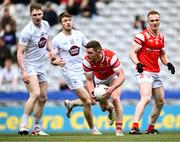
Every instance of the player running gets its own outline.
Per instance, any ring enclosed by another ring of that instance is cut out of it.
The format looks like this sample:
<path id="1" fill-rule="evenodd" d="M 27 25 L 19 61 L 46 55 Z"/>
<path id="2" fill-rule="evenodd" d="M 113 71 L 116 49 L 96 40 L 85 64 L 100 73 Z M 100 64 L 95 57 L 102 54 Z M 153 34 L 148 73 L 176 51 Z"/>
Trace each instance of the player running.
<path id="1" fill-rule="evenodd" d="M 62 31 L 55 36 L 52 41 L 52 44 L 56 51 L 58 55 L 57 59 L 53 61 L 52 60 L 52 64 L 62 67 L 63 75 L 65 82 L 71 90 L 75 91 L 76 95 L 79 97 L 83 104 L 84 108 L 84 115 L 91 130 L 91 134 L 98 135 L 102 133 L 94 126 L 92 113 L 91 108 L 91 100 L 90 96 L 85 87 L 85 82 L 86 80 L 82 66 L 83 54 L 83 49 L 85 45 L 86 45 L 88 41 L 84 34 L 81 32 L 72 28 L 72 17 L 69 13 L 65 12 L 64 12 L 59 15 L 59 20 L 62 27 Z"/>

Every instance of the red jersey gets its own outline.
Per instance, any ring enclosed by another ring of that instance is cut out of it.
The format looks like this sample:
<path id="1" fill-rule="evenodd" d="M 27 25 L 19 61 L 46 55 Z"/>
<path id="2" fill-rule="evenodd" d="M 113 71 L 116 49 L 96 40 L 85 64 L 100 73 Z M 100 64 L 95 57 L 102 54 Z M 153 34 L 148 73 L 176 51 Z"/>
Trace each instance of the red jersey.
<path id="1" fill-rule="evenodd" d="M 146 71 L 155 72 L 159 72 L 160 70 L 158 62 L 158 60 L 160 56 L 161 51 L 164 47 L 164 37 L 159 31 L 158 34 L 159 35 L 155 36 L 153 35 L 148 28 L 142 32 L 134 37 L 133 44 L 141 48 L 138 52 L 137 55 L 139 62 L 145 65 L 143 68 Z"/>
<path id="2" fill-rule="evenodd" d="M 96 77 L 97 78 L 103 80 L 107 79 L 109 77 L 115 73 L 114 70 L 119 69 L 120 67 L 120 62 L 117 56 L 113 51 L 105 49 L 102 49 L 102 53 L 103 55 L 102 59 L 98 62 L 93 62 L 88 59 L 88 55 L 87 57 L 86 55 L 83 61 L 83 68 L 86 73 L 90 73 L 94 72 L 93 73 Z"/>

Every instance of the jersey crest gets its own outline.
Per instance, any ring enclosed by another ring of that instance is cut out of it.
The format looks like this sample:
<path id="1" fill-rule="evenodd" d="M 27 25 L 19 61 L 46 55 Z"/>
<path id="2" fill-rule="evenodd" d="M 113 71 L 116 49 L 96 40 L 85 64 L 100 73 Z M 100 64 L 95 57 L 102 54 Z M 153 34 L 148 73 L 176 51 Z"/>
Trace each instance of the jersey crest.
<path id="1" fill-rule="evenodd" d="M 38 42 L 38 47 L 41 48 L 45 47 L 46 43 L 47 43 L 47 39 L 45 37 L 41 37 L 39 41 Z"/>
<path id="2" fill-rule="evenodd" d="M 79 54 L 80 50 L 81 49 L 77 46 L 76 45 L 72 46 L 69 50 L 69 52 L 71 56 L 75 56 Z"/>

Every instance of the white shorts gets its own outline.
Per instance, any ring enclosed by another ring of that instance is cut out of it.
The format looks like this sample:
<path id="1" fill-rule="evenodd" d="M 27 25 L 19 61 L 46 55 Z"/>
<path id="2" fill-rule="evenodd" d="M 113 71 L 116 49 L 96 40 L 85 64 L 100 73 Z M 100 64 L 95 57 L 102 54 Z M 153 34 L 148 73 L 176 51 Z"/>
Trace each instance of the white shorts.
<path id="1" fill-rule="evenodd" d="M 37 75 L 39 83 L 40 82 L 42 82 L 47 81 L 47 77 L 46 70 L 45 69 L 39 70 L 40 69 L 37 70 L 32 67 L 26 67 L 26 69 L 30 76 L 31 75 Z"/>
<path id="2" fill-rule="evenodd" d="M 71 74 L 63 74 L 64 80 L 68 87 L 73 90 L 78 89 L 85 86 L 86 82 L 86 78 L 84 73 L 77 73 L 73 75 Z"/>
<path id="3" fill-rule="evenodd" d="M 112 75 L 106 79 L 104 80 L 99 79 L 95 77 L 94 78 L 95 85 L 96 84 L 103 84 L 109 86 L 112 81 L 118 77 L 116 74 L 114 74 Z"/>
<path id="4" fill-rule="evenodd" d="M 158 88 L 162 86 L 163 86 L 162 78 L 161 77 L 160 73 L 156 73 L 145 71 L 142 73 L 136 73 L 135 76 L 136 74 L 136 78 L 138 82 L 139 83 L 146 82 L 150 82 L 152 84 L 152 88 Z"/>

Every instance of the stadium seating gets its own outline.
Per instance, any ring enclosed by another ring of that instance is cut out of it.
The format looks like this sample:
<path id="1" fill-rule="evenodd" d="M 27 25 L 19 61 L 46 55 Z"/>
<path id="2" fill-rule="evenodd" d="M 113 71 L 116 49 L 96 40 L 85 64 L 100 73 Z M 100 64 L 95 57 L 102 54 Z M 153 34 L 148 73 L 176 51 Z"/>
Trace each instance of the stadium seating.
<path id="1" fill-rule="evenodd" d="M 171 75 L 165 66 L 161 65 L 162 69 L 162 76 L 164 80 L 164 84 L 166 89 L 171 90 L 176 90 L 180 88 L 180 84 L 178 83 L 180 79 L 180 72 L 178 72 L 180 65 L 180 47 L 179 49 L 180 41 L 180 30 L 179 26 L 180 20 L 180 0 L 165 0 L 161 1 L 155 0 L 148 1 L 140 0 L 134 0 L 130 1 L 124 0 L 115 0 L 110 3 L 106 5 L 101 5 L 97 4 L 98 8 L 99 16 L 95 16 L 91 19 L 78 16 L 74 16 L 74 27 L 84 32 L 90 40 L 95 39 L 99 40 L 103 47 L 114 50 L 120 58 L 121 62 L 126 74 L 126 80 L 123 86 L 124 90 L 138 90 L 134 75 L 134 66 L 129 58 L 129 52 L 132 42 L 132 37 L 136 34 L 133 28 L 133 23 L 135 15 L 139 14 L 146 20 L 146 15 L 149 10 L 158 10 L 161 15 L 161 25 L 160 29 L 165 36 L 166 42 L 166 50 L 168 54 L 170 59 L 174 64 L 177 70 L 176 75 Z M 59 79 L 61 75 L 60 71 L 48 63 L 49 87 L 50 90 L 58 90 L 59 86 Z M 17 11 L 17 22 L 18 30 L 17 34 L 19 34 L 19 30 L 28 22 L 29 18 L 27 8 L 26 6 L 19 4 L 16 5 Z M 52 38 L 59 30 L 59 25 L 57 25 L 52 28 L 50 35 Z M 54 4 L 53 6 L 57 11 L 58 13 L 63 12 L 64 6 L 59 6 Z M 25 89 L 24 85 L 20 85 L 19 89 L 21 90 Z"/>

